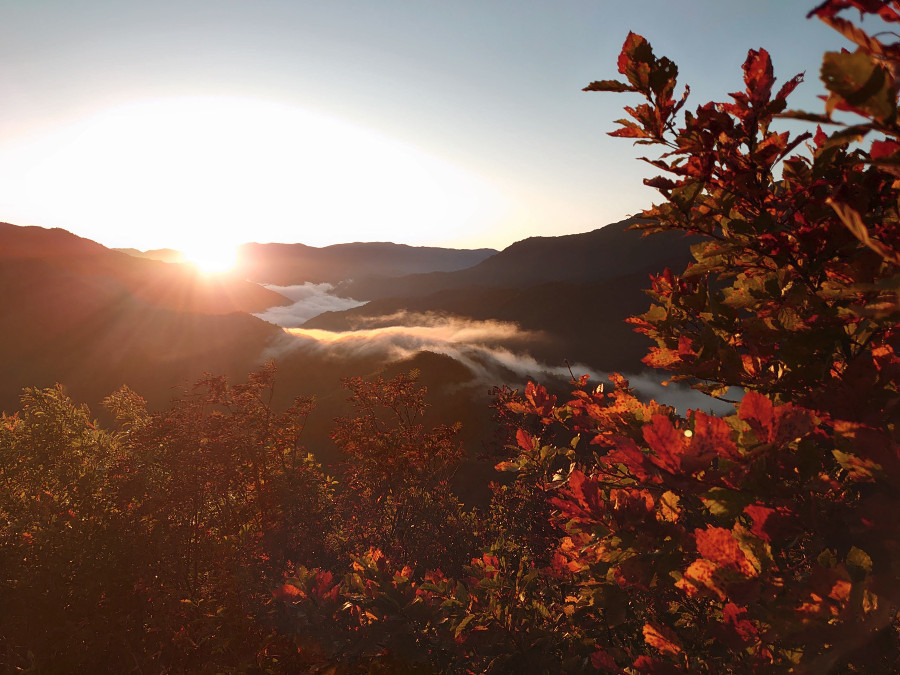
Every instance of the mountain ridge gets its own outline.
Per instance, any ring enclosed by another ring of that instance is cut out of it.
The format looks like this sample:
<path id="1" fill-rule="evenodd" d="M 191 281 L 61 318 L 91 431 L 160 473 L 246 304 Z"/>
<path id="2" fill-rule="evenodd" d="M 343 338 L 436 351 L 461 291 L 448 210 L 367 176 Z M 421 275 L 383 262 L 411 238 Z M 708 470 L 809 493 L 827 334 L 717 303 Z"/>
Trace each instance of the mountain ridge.
<path id="1" fill-rule="evenodd" d="M 477 286 L 494 287 L 517 287 L 557 281 L 586 283 L 597 282 L 644 267 L 664 267 L 670 264 L 678 264 L 689 257 L 690 240 L 679 233 L 663 233 L 649 238 L 629 226 L 642 222 L 641 218 L 628 218 L 588 232 L 550 237 L 530 237 L 515 243 L 469 268 L 451 271 L 411 275 L 401 277 L 347 281 L 338 285 L 336 293 L 361 300 L 421 296 L 448 289 Z"/>
<path id="2" fill-rule="evenodd" d="M 498 252 L 493 249 L 458 249 L 400 244 L 389 242 L 353 242 L 320 247 L 314 247 L 303 244 L 270 243 L 266 244 L 250 243 L 239 246 L 236 273 L 260 283 L 284 286 L 306 283 L 336 283 L 352 278 L 389 277 L 426 271 L 451 271 L 469 267 Z"/>

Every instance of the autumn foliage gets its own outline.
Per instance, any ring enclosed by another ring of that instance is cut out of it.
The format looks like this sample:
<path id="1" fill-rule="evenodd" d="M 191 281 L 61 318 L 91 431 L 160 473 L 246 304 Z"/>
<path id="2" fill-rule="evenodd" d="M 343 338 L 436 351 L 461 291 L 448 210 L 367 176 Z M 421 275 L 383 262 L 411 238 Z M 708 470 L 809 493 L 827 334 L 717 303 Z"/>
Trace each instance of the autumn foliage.
<path id="1" fill-rule="evenodd" d="M 313 401 L 300 398 L 284 413 L 272 410 L 273 366 L 237 386 L 210 376 L 162 412 L 153 413 L 127 388 L 106 400 L 120 424 L 105 431 L 58 389 L 25 392 L 20 413 L 0 423 L 0 607 L 0 657 L 8 671 L 279 672 L 605 672 L 609 673 L 890 672 L 900 671 L 900 330 L 900 119 L 900 47 L 848 20 L 847 9 L 890 24 L 900 23 L 900 2 L 830 0 L 810 12 L 849 38 L 855 50 L 825 54 L 821 73 L 827 92 L 824 114 L 791 110 L 788 101 L 801 76 L 777 86 L 768 52 L 752 49 L 743 66 L 743 90 L 691 110 L 677 84 L 677 67 L 635 33 L 628 34 L 617 65 L 623 80 L 594 81 L 586 90 L 638 95 L 613 136 L 629 138 L 657 154 L 645 158 L 661 175 L 646 182 L 664 197 L 637 225 L 648 233 L 677 230 L 694 236 L 693 261 L 684 271 L 665 270 L 651 279 L 650 308 L 631 323 L 656 343 L 644 361 L 717 398 L 733 397 L 733 412 L 719 416 L 640 400 L 618 374 L 599 386 L 580 378 L 569 396 L 555 396 L 539 384 L 494 390 L 506 448 L 488 506 L 466 506 L 454 495 L 450 481 L 462 457 L 454 426 L 425 426 L 426 393 L 413 376 L 346 380 L 350 413 L 336 420 L 332 437 L 344 460 L 326 472 L 300 442 Z M 780 129 L 785 119 L 807 121 L 811 131 L 795 135 Z"/>

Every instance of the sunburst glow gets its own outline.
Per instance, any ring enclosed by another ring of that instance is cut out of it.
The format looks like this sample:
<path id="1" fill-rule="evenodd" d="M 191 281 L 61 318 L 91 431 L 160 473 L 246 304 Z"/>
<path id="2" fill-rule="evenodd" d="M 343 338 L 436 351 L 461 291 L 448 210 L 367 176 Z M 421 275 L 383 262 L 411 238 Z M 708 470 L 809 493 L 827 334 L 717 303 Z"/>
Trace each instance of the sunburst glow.
<path id="1" fill-rule="evenodd" d="M 237 250 L 235 246 L 221 245 L 209 244 L 193 249 L 182 250 L 186 262 L 194 265 L 197 269 L 206 274 L 223 274 L 231 271 L 237 261 Z"/>
<path id="2" fill-rule="evenodd" d="M 258 100 L 231 98 L 189 97 L 135 103 L 112 108 L 52 134 L 20 143 L 20 148 L 0 147 L 3 166 L 16 168 L 0 176 L 0 204 L 7 219 L 75 229 L 112 246 L 167 247 L 206 252 L 212 244 L 232 246 L 247 241 L 281 241 L 323 245 L 342 241 L 391 240 L 414 244 L 429 243 L 450 231 L 463 238 L 489 226 L 503 210 L 503 201 L 488 183 L 436 157 L 363 128 L 299 108 Z M 129 234 L 144 237 L 139 241 L 127 238 Z"/>

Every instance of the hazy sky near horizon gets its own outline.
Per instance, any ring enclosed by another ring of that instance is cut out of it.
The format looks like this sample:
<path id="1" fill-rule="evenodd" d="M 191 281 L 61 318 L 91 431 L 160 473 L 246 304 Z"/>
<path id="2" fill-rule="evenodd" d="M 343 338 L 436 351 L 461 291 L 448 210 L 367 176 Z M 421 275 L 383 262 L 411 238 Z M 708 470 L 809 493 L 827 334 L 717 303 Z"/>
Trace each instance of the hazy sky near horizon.
<path id="1" fill-rule="evenodd" d="M 680 81 L 692 87 L 691 108 L 741 88 L 741 65 L 749 48 L 768 48 L 780 82 L 803 70 L 807 79 L 792 99 L 792 107 L 820 110 L 818 71 L 823 51 L 847 45 L 843 38 L 805 14 L 816 3 L 779 0 L 559 0 L 328 0 L 159 0 L 141 3 L 115 0 L 0 0 L 0 221 L 63 228 L 110 246 L 196 248 L 260 241 L 300 242 L 318 246 L 347 241 L 392 241 L 417 245 L 502 248 L 524 237 L 589 231 L 642 210 L 657 194 L 640 183 L 650 168 L 635 159 L 643 149 L 606 135 L 633 96 L 581 92 L 591 80 L 617 77 L 616 58 L 629 29 L 647 36 L 657 53 L 671 57 L 681 68 Z"/>

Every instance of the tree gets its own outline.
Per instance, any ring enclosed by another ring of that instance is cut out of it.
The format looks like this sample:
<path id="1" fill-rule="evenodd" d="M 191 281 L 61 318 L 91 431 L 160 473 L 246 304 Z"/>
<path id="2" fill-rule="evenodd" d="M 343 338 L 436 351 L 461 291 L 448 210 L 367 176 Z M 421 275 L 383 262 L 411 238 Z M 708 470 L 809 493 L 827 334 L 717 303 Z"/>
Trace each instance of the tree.
<path id="1" fill-rule="evenodd" d="M 142 628 L 141 606 L 133 601 L 131 572 L 134 562 L 133 551 L 121 545 L 129 527 L 110 479 L 124 454 L 116 436 L 100 428 L 85 405 L 75 405 L 59 386 L 46 389 L 27 389 L 21 397 L 22 409 L 17 415 L 0 417 L 0 606 L 0 663 L 10 670 L 39 670 L 92 671 L 134 667 L 129 651 L 137 643 L 132 639 Z"/>
<path id="2" fill-rule="evenodd" d="M 345 455 L 342 500 L 351 551 L 359 553 L 372 546 L 394 559 L 400 559 L 421 570 L 450 567 L 457 569 L 473 551 L 475 523 L 472 515 L 466 511 L 448 484 L 463 456 L 461 444 L 455 439 L 460 426 L 439 425 L 429 428 L 424 424 L 426 388 L 417 383 L 418 373 L 414 371 L 385 380 L 380 377 L 370 380 L 357 377 L 343 380 L 343 384 L 351 393 L 352 414 L 335 420 L 332 438 Z"/>
<path id="3" fill-rule="evenodd" d="M 885 45 L 839 15 L 848 7 L 900 23 L 900 3 L 830 0 L 812 11 L 858 44 L 857 51 L 825 54 L 822 75 L 829 92 L 824 116 L 787 110 L 787 97 L 801 80 L 795 76 L 773 94 L 774 72 L 766 50 L 751 50 L 744 65 L 744 89 L 725 103 L 708 103 L 680 117 L 688 95 L 675 99 L 677 68 L 635 33 L 627 37 L 618 64 L 626 80 L 593 82 L 587 90 L 639 93 L 645 98 L 613 134 L 664 150 L 648 161 L 666 174 L 648 181 L 666 200 L 644 213 L 647 233 L 677 229 L 698 236 L 693 262 L 681 275 L 668 270 L 652 279 L 652 308 L 633 323 L 658 343 L 645 360 L 719 398 L 733 385 L 745 390 L 734 414 L 718 417 L 691 410 L 683 417 L 664 405 L 640 402 L 622 377 L 612 376 L 612 390 L 590 389 L 583 377 L 570 400 L 561 402 L 533 383 L 520 396 L 504 392 L 501 405 L 524 421 L 509 421 L 515 455 L 497 467 L 516 476 L 517 503 L 537 505 L 546 494 L 561 537 L 549 562 L 538 561 L 527 545 L 493 546 L 454 579 L 434 574 L 421 583 L 400 574 L 407 595 L 393 603 L 406 631 L 413 606 L 425 608 L 415 627 L 431 636 L 429 663 L 437 669 L 498 672 L 527 663 L 534 671 L 673 672 L 888 672 L 900 669 L 900 526 L 894 516 L 900 506 L 900 446 L 897 427 L 900 255 L 897 92 L 900 87 L 900 45 Z M 366 618 L 365 607 L 385 607 L 385 582 L 364 581 L 364 565 L 334 591 Z M 817 131 L 795 137 L 775 129 L 781 116 L 818 122 Z M 837 108 L 862 117 L 856 125 L 838 124 L 830 117 Z M 362 582 L 369 595 L 365 602 L 352 590 Z M 820 125 L 837 124 L 830 136 Z"/>
<path id="4" fill-rule="evenodd" d="M 272 627 L 268 616 L 271 593 L 288 566 L 331 563 L 334 520 L 332 483 L 300 443 L 302 428 L 315 403 L 311 399 L 299 398 L 282 414 L 271 407 L 277 369 L 270 361 L 244 383 L 231 385 L 225 378 L 206 375 L 162 412 L 151 413 L 126 389 L 106 400 L 122 427 L 121 443 L 129 450 L 116 487 L 137 527 L 130 537 L 143 562 L 134 587 L 148 601 L 147 640 L 160 639 L 161 645 L 145 644 L 145 652 L 165 654 L 164 665 L 195 670 L 207 663 L 232 663 L 244 668 L 257 663 L 259 645 Z"/>
<path id="5" fill-rule="evenodd" d="M 900 258 L 897 97 L 900 47 L 885 45 L 837 15 L 849 6 L 899 22 L 898 3 L 826 2 L 813 12 L 857 42 L 857 52 L 826 53 L 821 74 L 829 93 L 824 116 L 787 111 L 787 97 L 801 80 L 794 76 L 773 95 L 774 73 L 766 50 L 751 50 L 744 65 L 744 91 L 732 94 L 730 103 L 707 103 L 677 122 L 688 93 L 675 100 L 677 68 L 669 59 L 656 57 L 644 37 L 629 33 L 617 65 L 627 81 L 594 81 L 586 90 L 639 93 L 645 98 L 612 134 L 664 149 L 660 157 L 646 160 L 667 174 L 647 181 L 667 199 L 643 214 L 647 232 L 679 230 L 701 237 L 692 249 L 695 260 L 681 275 L 667 271 L 653 279 L 652 308 L 632 322 L 658 343 L 644 361 L 719 397 L 734 385 L 747 391 L 734 414 L 720 419 L 695 411 L 679 418 L 673 411 L 637 403 L 620 379 L 614 393 L 579 391 L 570 402 L 549 410 L 530 401 L 519 403 L 531 415 L 565 424 L 581 436 L 580 455 L 553 500 L 570 536 L 558 555 L 580 586 L 581 629 L 607 636 L 591 659 L 610 670 L 629 665 L 642 672 L 665 668 L 700 669 L 801 668 L 809 672 L 893 670 L 900 664 L 898 634 L 900 530 L 890 514 L 897 512 L 900 471 L 897 421 Z M 827 135 L 822 129 L 794 138 L 773 128 L 779 116 L 830 123 L 833 109 L 849 110 L 864 119 Z M 535 461 L 535 453 L 526 451 L 517 465 Z M 796 152 L 806 140 L 809 155 Z"/>

